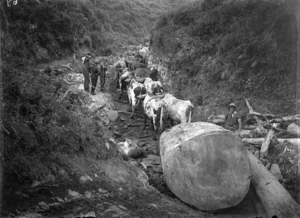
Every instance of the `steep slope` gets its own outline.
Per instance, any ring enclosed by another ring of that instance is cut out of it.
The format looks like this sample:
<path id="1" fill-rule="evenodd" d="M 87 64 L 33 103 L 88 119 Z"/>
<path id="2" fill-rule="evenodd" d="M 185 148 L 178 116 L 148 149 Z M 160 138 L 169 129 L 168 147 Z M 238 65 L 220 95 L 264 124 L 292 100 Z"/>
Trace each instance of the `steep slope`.
<path id="1" fill-rule="evenodd" d="M 278 113 L 295 113 L 296 91 L 297 23 L 291 6 L 281 1 L 208 1 L 199 1 L 162 16 L 152 31 L 151 38 L 151 52 L 161 59 L 166 59 L 170 69 L 165 82 L 171 85 L 170 89 L 180 97 L 192 100 L 194 104 L 200 106 L 195 119 L 203 119 L 214 113 L 224 113 L 229 102 L 236 102 L 239 108 L 246 111 L 242 97 L 250 97 L 254 108 L 259 111 Z"/>
<path id="2" fill-rule="evenodd" d="M 60 57 L 74 52 L 80 55 L 85 52 L 90 51 L 96 52 L 103 55 L 118 51 L 123 45 L 143 43 L 147 35 L 149 30 L 155 22 L 158 15 L 182 4 L 180 0 L 153 0 L 149 1 L 143 0 L 126 0 L 122 1 L 114 0 L 76 0 L 72 1 L 58 0 L 53 1 L 43 0 L 39 1 L 33 0 L 23 0 L 9 6 L 1 2 L 1 21 L 4 34 L 3 57 L 8 60 L 19 58 L 17 62 L 22 62 L 26 59 L 42 61 Z"/>

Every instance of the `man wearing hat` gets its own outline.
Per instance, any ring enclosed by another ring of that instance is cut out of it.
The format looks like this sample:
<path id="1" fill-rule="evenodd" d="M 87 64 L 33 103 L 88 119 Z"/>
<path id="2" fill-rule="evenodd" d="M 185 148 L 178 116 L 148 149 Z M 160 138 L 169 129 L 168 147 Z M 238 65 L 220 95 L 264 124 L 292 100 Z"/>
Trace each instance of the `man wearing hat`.
<path id="1" fill-rule="evenodd" d="M 95 60 L 94 63 L 94 64 L 91 68 L 91 82 L 92 86 L 91 89 L 91 94 L 94 95 L 95 95 L 95 89 L 97 84 L 99 73 L 100 75 L 100 68 L 101 68 L 99 60 Z"/>
<path id="2" fill-rule="evenodd" d="M 106 74 L 107 68 L 104 63 L 105 62 L 101 62 L 100 69 L 99 78 L 100 76 L 100 91 L 104 91 L 105 90 L 104 86 L 105 84 Z"/>
<path id="3" fill-rule="evenodd" d="M 228 107 L 228 112 L 225 117 L 225 124 L 224 128 L 225 128 L 232 131 L 236 131 L 238 130 L 239 135 L 241 131 L 241 126 L 242 126 L 241 122 L 241 118 L 240 117 L 236 111 L 236 107 L 234 103 L 231 103 Z"/>
<path id="4" fill-rule="evenodd" d="M 85 91 L 89 92 L 89 88 L 90 78 L 89 76 L 91 68 L 90 63 L 90 59 L 92 58 L 91 54 L 86 54 L 86 55 L 83 59 L 83 63 L 85 67 L 85 69 L 83 73 L 84 77 L 84 91 Z"/>

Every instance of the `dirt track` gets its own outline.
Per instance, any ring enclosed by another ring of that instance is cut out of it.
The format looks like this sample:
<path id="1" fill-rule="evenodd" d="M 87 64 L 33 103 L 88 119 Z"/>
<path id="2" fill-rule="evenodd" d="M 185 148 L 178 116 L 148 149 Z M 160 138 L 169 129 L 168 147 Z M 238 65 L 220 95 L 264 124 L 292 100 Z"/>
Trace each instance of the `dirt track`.
<path id="1" fill-rule="evenodd" d="M 142 107 L 138 109 L 137 114 L 134 119 L 130 119 L 129 106 L 126 102 L 126 97 L 118 101 L 118 93 L 113 80 L 114 76 L 110 71 L 107 75 L 106 92 L 107 96 L 111 95 L 114 105 L 116 111 L 119 111 L 119 118 L 105 127 L 106 135 L 112 136 L 119 142 L 128 139 L 137 144 L 145 153 L 144 157 L 124 161 L 118 157 L 105 160 L 97 160 L 91 155 L 70 157 L 65 155 L 56 154 L 59 159 L 64 162 L 66 166 L 61 169 L 59 178 L 47 185 L 39 185 L 35 187 L 21 187 L 17 195 L 10 199 L 10 203 L 6 209 L 7 214 L 3 217 L 37 217 L 82 217 L 90 212 L 94 212 L 96 217 L 215 217 L 253 217 L 264 214 L 261 206 L 254 192 L 250 191 L 246 197 L 238 206 L 218 213 L 210 214 L 204 213 L 188 206 L 184 204 L 172 194 L 164 183 L 162 171 L 160 164 L 150 162 L 146 170 L 143 164 L 146 156 L 150 157 L 155 160 L 159 159 L 158 154 L 158 141 L 152 141 L 153 131 L 150 124 L 145 130 L 142 129 L 143 125 Z M 96 89 L 96 97 L 101 98 L 101 94 Z M 66 173 L 66 169 L 72 170 Z"/>

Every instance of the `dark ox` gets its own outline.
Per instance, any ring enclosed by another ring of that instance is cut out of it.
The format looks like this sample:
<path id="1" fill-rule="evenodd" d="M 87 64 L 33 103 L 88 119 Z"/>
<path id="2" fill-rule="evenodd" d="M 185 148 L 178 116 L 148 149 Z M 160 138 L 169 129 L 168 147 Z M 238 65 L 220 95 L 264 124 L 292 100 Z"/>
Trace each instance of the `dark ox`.
<path id="1" fill-rule="evenodd" d="M 139 81 L 140 82 L 144 82 L 144 81 L 146 77 L 150 77 L 153 81 L 157 81 L 158 79 L 158 70 L 156 69 L 152 69 L 152 70 L 148 68 L 139 68 L 134 71 L 134 75 Z"/>

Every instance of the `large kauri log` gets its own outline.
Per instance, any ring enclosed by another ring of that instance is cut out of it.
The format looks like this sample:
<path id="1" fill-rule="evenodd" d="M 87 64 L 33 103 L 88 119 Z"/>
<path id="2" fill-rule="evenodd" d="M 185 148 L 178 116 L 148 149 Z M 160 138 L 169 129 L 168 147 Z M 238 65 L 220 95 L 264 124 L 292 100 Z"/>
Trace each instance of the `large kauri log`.
<path id="1" fill-rule="evenodd" d="M 195 122 L 182 124 L 175 126 L 171 129 L 164 132 L 160 138 L 160 153 L 165 181 L 172 192 L 183 201 L 200 209 L 212 211 L 226 208 L 234 206 L 241 202 L 247 193 L 250 185 L 250 166 L 246 151 L 242 144 L 242 140 L 231 132 L 217 125 L 205 122 Z"/>
<path id="2" fill-rule="evenodd" d="M 251 168 L 252 172 L 251 182 L 265 209 L 269 217 L 285 218 L 289 218 L 300 217 L 300 208 L 296 201 L 295 201 L 287 191 L 269 171 L 265 167 L 249 150 L 248 152 L 248 156 L 251 164 Z"/>

